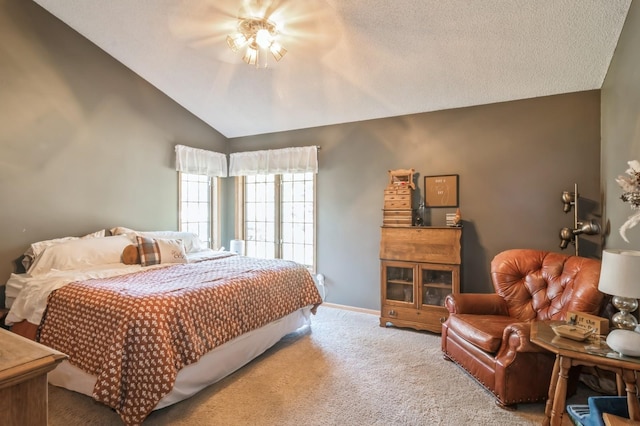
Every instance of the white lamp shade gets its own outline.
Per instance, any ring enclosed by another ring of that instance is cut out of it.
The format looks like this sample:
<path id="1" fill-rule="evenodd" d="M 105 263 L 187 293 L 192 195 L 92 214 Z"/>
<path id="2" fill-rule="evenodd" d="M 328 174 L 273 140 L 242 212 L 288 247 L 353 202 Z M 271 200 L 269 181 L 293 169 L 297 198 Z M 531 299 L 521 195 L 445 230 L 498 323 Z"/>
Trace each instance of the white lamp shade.
<path id="1" fill-rule="evenodd" d="M 601 292 L 612 295 L 636 299 L 640 298 L 640 251 L 628 250 L 616 250 L 608 249 L 603 251 L 599 283 L 598 287 Z"/>

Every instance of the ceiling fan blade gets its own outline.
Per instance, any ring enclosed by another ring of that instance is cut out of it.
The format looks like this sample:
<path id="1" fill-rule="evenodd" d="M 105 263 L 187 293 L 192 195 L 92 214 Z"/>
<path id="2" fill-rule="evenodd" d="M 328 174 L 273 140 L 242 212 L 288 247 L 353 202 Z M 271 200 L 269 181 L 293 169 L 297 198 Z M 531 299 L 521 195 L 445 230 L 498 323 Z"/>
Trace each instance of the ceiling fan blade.
<path id="1" fill-rule="evenodd" d="M 213 41 L 224 40 L 227 34 L 236 30 L 238 12 L 237 1 L 225 0 L 224 1 L 192 2 L 184 2 L 179 6 L 175 6 L 169 14 L 168 19 L 169 30 L 179 39 L 185 40 L 189 43 L 193 43 L 197 44 L 209 39 Z"/>

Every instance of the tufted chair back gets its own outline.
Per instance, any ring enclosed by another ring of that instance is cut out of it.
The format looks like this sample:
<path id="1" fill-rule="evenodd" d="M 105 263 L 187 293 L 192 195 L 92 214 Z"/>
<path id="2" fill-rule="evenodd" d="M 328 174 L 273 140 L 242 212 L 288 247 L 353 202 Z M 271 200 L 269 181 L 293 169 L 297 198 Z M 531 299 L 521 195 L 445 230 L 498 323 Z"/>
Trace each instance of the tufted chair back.
<path id="1" fill-rule="evenodd" d="M 498 254 L 491 262 L 491 274 L 496 293 L 505 300 L 509 315 L 522 321 L 535 320 L 565 320 L 567 311 L 577 311 L 598 315 L 605 295 L 597 289 L 600 271 L 600 260 L 551 252 L 528 249 L 511 249 Z"/>

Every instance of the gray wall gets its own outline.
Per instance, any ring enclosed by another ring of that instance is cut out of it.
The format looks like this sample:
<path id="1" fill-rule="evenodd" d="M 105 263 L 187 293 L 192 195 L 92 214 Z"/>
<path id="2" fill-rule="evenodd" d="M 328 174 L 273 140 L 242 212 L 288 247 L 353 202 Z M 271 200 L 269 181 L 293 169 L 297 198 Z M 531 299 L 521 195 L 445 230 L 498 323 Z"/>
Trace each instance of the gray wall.
<path id="1" fill-rule="evenodd" d="M 424 175 L 460 174 L 460 207 L 464 222 L 462 288 L 466 292 L 489 292 L 493 289 L 489 281 L 488 265 L 493 256 L 504 249 L 520 247 L 559 251 L 559 228 L 573 225 L 573 215 L 562 212 L 561 192 L 565 190 L 573 191 L 575 182 L 583 199 L 580 206 L 581 218 L 599 218 L 600 108 L 599 90 L 586 92 L 332 126 L 230 140 L 230 152 L 291 146 L 319 145 L 318 204 L 318 240 L 317 259 L 318 271 L 325 274 L 329 302 L 374 309 L 379 309 L 379 235 L 382 218 L 383 191 L 388 182 L 387 169 L 414 168 L 418 173 L 419 191 L 423 191 Z M 580 241 L 581 254 L 599 256 L 599 237 L 589 237 Z M 445 225 L 444 214 L 456 209 L 431 209 L 431 225 Z M 572 245 L 565 251 L 574 252 Z"/>
<path id="2" fill-rule="evenodd" d="M 620 201 L 621 189 L 615 181 L 616 176 L 623 175 L 628 166 L 627 161 L 640 159 L 640 51 L 640 2 L 634 1 L 631 6 L 613 58 L 602 89 L 602 187 L 606 215 L 605 219 L 611 229 L 606 241 L 606 247 L 615 248 L 640 249 L 640 225 L 627 232 L 630 243 L 626 243 L 619 234 L 619 228 L 633 212 L 627 203 Z"/>
<path id="3" fill-rule="evenodd" d="M 0 0 L 0 200 L 0 282 L 4 282 L 12 269 L 11 261 L 22 253 L 30 242 L 67 235 L 76 235 L 118 225 L 149 229 L 177 228 L 177 181 L 173 166 L 173 146 L 178 143 L 220 151 L 239 151 L 320 144 L 318 186 L 318 270 L 327 276 L 329 302 L 374 309 L 379 308 L 379 227 L 382 222 L 383 190 L 387 183 L 387 169 L 415 167 L 421 192 L 423 175 L 460 174 L 460 205 L 464 221 L 463 291 L 491 292 L 488 273 L 489 260 L 501 250 L 520 246 L 559 251 L 558 229 L 572 224 L 572 215 L 563 214 L 560 193 L 578 183 L 584 200 L 583 216 L 600 214 L 600 91 L 593 91 L 244 138 L 230 142 L 96 47 L 31 2 Z M 233 179 L 225 179 L 223 245 L 233 236 Z M 586 255 L 597 255 L 598 237 L 581 243 Z M 452 209 L 432 209 L 431 225 L 444 224 L 444 213 Z"/>
<path id="4" fill-rule="evenodd" d="M 69 235 L 78 235 L 118 225 L 143 229 L 177 229 L 177 178 L 174 166 L 174 145 L 178 143 L 226 152 L 227 140 L 121 64 L 31 1 L 0 0 L 0 282 L 5 283 L 13 269 L 12 261 L 23 253 L 31 242 Z"/>

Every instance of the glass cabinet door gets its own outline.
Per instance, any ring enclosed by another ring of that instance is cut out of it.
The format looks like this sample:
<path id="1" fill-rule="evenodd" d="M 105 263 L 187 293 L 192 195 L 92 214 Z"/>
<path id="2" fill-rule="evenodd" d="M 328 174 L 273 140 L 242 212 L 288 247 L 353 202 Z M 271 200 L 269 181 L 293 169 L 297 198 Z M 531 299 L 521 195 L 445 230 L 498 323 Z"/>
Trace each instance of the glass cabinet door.
<path id="1" fill-rule="evenodd" d="M 452 268 L 445 265 L 420 265 L 420 292 L 422 300 L 422 305 L 440 306 L 444 306 L 445 299 L 447 295 L 453 293 L 454 274 L 457 272 Z"/>
<path id="2" fill-rule="evenodd" d="M 414 278 L 415 266 L 412 264 L 404 264 L 396 262 L 385 262 L 383 265 L 383 282 L 385 283 L 384 296 L 387 301 L 401 302 L 403 303 L 414 304 Z"/>

